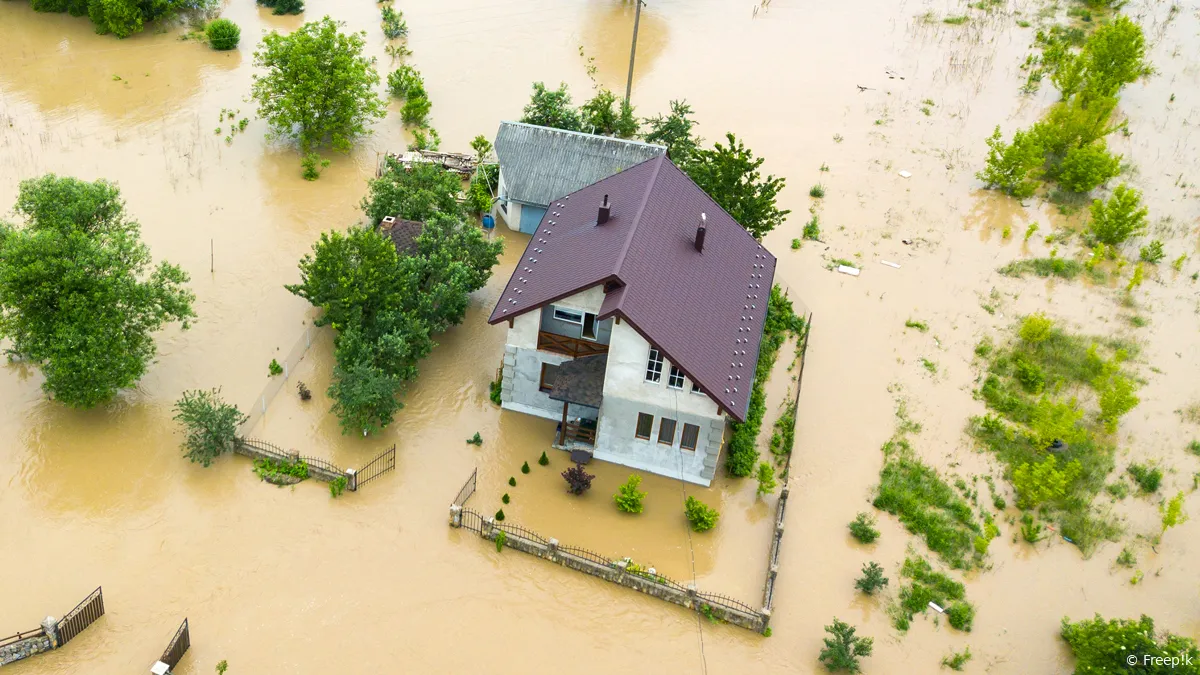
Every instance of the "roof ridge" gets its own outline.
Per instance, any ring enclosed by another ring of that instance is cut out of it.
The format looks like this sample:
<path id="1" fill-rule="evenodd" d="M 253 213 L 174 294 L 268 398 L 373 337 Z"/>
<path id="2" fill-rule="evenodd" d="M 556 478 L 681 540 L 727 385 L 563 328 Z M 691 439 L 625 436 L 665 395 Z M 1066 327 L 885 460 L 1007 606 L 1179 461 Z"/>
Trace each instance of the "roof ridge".
<path id="1" fill-rule="evenodd" d="M 620 272 L 629 249 L 631 245 L 642 215 L 652 193 L 666 155 L 662 154 L 648 161 L 656 162 L 641 201 L 631 221 L 629 231 L 616 259 L 613 274 L 620 278 Z"/>
<path id="2" fill-rule="evenodd" d="M 633 145 L 637 145 L 667 150 L 666 146 L 633 139 L 625 139 L 613 136 L 608 136 L 581 131 L 571 130 L 523 122 L 502 120 L 501 126 L 506 125 L 517 126 L 535 129 L 541 129 L 560 133 L 593 138 L 603 141 L 611 141 Z"/>

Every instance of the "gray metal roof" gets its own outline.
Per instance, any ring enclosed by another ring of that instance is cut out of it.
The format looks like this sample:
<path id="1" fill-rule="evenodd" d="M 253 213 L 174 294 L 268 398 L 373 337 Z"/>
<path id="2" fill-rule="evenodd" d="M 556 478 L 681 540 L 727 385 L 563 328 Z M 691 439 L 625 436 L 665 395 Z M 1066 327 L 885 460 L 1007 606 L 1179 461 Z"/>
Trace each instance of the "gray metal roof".
<path id="1" fill-rule="evenodd" d="M 508 197 L 522 203 L 545 206 L 558 198 L 667 152 L 664 146 L 515 122 L 502 122 L 494 143 Z"/>

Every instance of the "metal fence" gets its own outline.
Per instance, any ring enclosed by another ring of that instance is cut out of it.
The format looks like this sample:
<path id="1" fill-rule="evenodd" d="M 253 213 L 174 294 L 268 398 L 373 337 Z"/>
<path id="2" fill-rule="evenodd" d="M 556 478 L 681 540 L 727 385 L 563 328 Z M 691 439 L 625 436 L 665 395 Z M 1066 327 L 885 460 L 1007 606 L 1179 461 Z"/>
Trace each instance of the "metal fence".
<path id="1" fill-rule="evenodd" d="M 363 467 L 355 472 L 355 475 L 351 489 L 356 490 L 376 478 L 395 469 L 395 459 L 396 447 L 394 444 L 390 449 L 386 450 Z"/>
<path id="2" fill-rule="evenodd" d="M 476 489 L 477 475 L 477 467 L 461 488 L 453 503 L 454 505 L 463 506 L 474 493 Z"/>
<path id="3" fill-rule="evenodd" d="M 707 604 L 721 607 L 750 614 L 757 614 L 760 610 L 752 607 L 742 602 L 724 595 L 709 593 L 697 592 L 697 596 Z"/>
<path id="4" fill-rule="evenodd" d="M 483 515 L 468 508 L 462 508 L 462 527 L 470 530 L 478 534 L 482 533 L 483 519 Z"/>
<path id="5" fill-rule="evenodd" d="M 284 368 L 282 376 L 271 377 L 267 384 L 256 399 L 247 410 L 249 417 L 239 428 L 238 433 L 242 436 L 248 435 L 257 425 L 260 421 L 276 395 L 291 382 L 290 378 L 298 365 L 303 359 L 312 345 L 317 333 L 312 326 L 306 326 L 303 333 L 298 339 L 284 359 L 278 363 Z"/>
<path id="6" fill-rule="evenodd" d="M 59 640 L 59 646 L 64 645 L 102 616 L 105 612 L 102 592 L 103 588 L 99 587 L 55 624 Z"/>
<path id="7" fill-rule="evenodd" d="M 190 647 L 190 633 L 188 619 L 185 618 L 159 660 L 174 669 L 179 662 Z"/>
<path id="8" fill-rule="evenodd" d="M 30 631 L 19 632 L 12 636 L 0 638 L 0 648 L 7 646 L 26 639 L 45 636 L 45 632 L 43 628 L 39 627 Z"/>

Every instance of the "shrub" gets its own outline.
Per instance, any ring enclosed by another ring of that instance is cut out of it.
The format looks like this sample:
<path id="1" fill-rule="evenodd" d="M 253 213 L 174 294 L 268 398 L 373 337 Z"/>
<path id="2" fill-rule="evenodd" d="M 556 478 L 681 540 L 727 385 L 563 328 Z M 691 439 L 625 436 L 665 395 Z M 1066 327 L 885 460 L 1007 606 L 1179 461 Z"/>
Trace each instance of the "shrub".
<path id="1" fill-rule="evenodd" d="M 500 379 L 494 381 L 489 384 L 489 399 L 496 405 L 502 405 L 502 380 Z"/>
<path id="2" fill-rule="evenodd" d="M 578 464 L 562 472 L 562 476 L 568 484 L 568 493 L 579 495 L 591 488 L 591 481 L 596 477 L 586 472 L 582 465 Z"/>
<path id="3" fill-rule="evenodd" d="M 625 483 L 620 486 L 617 492 L 614 496 L 614 501 L 620 511 L 628 513 L 641 513 L 643 510 L 643 500 L 647 493 L 637 490 L 642 480 L 641 475 L 635 474 L 631 474 Z"/>
<path id="4" fill-rule="evenodd" d="M 511 499 L 509 494 L 508 493 L 504 493 L 501 498 L 502 503 L 506 505 L 509 504 Z"/>
<path id="5" fill-rule="evenodd" d="M 300 380 L 297 384 L 297 390 L 299 398 L 303 401 L 309 401 L 312 397 L 312 393 L 308 386 Z"/>
<path id="6" fill-rule="evenodd" d="M 1057 182 L 1064 188 L 1072 192 L 1086 193 L 1104 184 L 1119 173 L 1120 156 L 1114 156 L 1109 153 L 1104 142 L 1100 141 L 1083 147 L 1073 147 L 1068 150 L 1058 169 Z"/>
<path id="7" fill-rule="evenodd" d="M 987 141 L 989 151 L 985 168 L 975 176 L 990 188 L 997 188 L 1019 198 L 1027 198 L 1035 193 L 1039 184 L 1043 163 L 1043 148 L 1036 134 L 1029 131 L 1017 131 L 1014 135 L 1012 143 L 1006 144 L 1002 138 L 1000 127 L 996 126 L 993 134 Z"/>
<path id="8" fill-rule="evenodd" d="M 298 14 L 304 11 L 304 4 L 303 0 L 257 0 L 258 4 L 274 9 L 272 13 L 276 15 L 291 14 Z"/>
<path id="9" fill-rule="evenodd" d="M 1162 532 L 1164 533 L 1169 529 L 1182 523 L 1188 521 L 1188 515 L 1183 509 L 1184 493 L 1180 490 L 1175 496 L 1159 507 L 1162 518 Z"/>
<path id="10" fill-rule="evenodd" d="M 515 487 L 517 484 L 515 477 L 510 477 L 507 483 L 511 486 Z"/>
<path id="11" fill-rule="evenodd" d="M 862 568 L 863 576 L 855 581 L 855 587 L 867 595 L 873 595 L 875 591 L 887 586 L 889 581 L 884 575 L 884 569 L 877 563 L 872 561 L 866 564 Z"/>
<path id="12" fill-rule="evenodd" d="M 1053 327 L 1053 322 L 1041 312 L 1027 316 L 1023 321 L 1019 330 L 1019 336 L 1022 341 L 1031 344 L 1038 344 L 1050 337 Z"/>
<path id="13" fill-rule="evenodd" d="M 337 498 L 344 492 L 348 485 L 348 479 L 344 476 L 338 476 L 330 482 L 329 486 L 330 492 L 332 498 Z"/>
<path id="14" fill-rule="evenodd" d="M 319 179 L 321 170 L 329 165 L 330 161 L 321 158 L 316 152 L 305 155 L 302 159 L 302 176 L 305 180 L 312 181 Z"/>
<path id="15" fill-rule="evenodd" d="M 905 323 L 905 328 L 913 328 L 923 333 L 928 331 L 928 325 L 924 322 L 912 319 L 908 319 Z"/>
<path id="16" fill-rule="evenodd" d="M 1172 663 L 1171 659 L 1181 659 L 1185 657 L 1193 663 L 1200 661 L 1200 650 L 1193 639 L 1156 630 L 1153 619 L 1144 615 L 1138 620 L 1105 620 L 1098 614 L 1092 619 L 1072 623 L 1066 618 L 1062 619 L 1061 634 L 1076 658 L 1075 673 L 1135 673 L 1143 670 L 1148 673 L 1177 673 L 1181 675 L 1195 675 L 1199 670 L 1195 666 L 1170 669 L 1164 666 L 1141 668 L 1136 667 L 1124 668 L 1128 655 L 1135 655 L 1143 659 L 1161 657 Z"/>
<path id="17" fill-rule="evenodd" d="M 397 69 L 391 72 L 387 78 L 388 88 L 391 94 L 398 98 L 405 98 L 410 92 L 425 94 L 423 79 L 420 73 L 414 67 L 407 65 L 402 65 Z"/>
<path id="18" fill-rule="evenodd" d="M 240 27 L 235 23 L 225 18 L 218 18 L 206 26 L 205 32 L 210 45 L 214 50 L 223 51 L 235 49 L 240 41 Z"/>
<path id="19" fill-rule="evenodd" d="M 959 600 L 952 603 L 946 610 L 948 621 L 952 627 L 970 633 L 975 615 L 975 608 L 969 603 L 963 600 Z"/>
<path id="20" fill-rule="evenodd" d="M 1158 264 L 1165 256 L 1161 240 L 1152 240 L 1149 244 L 1140 248 L 1139 253 L 1140 260 L 1152 264 Z"/>
<path id="21" fill-rule="evenodd" d="M 1092 203 L 1089 230 L 1095 240 L 1106 245 L 1119 246 L 1131 237 L 1144 233 L 1147 228 L 1147 209 L 1141 205 L 1141 193 L 1123 184 L 1115 188 L 1108 201 L 1097 199 Z"/>
<path id="22" fill-rule="evenodd" d="M 507 540 L 507 534 L 502 529 L 495 534 L 494 542 L 498 553 L 502 552 Z M 504 520 L 502 510 L 497 513 L 497 520 Z"/>
<path id="23" fill-rule="evenodd" d="M 774 469 L 768 462 L 760 462 L 758 466 L 756 478 L 758 483 L 757 494 L 761 496 L 772 493 L 777 486 Z"/>
<path id="24" fill-rule="evenodd" d="M 719 518 L 719 514 L 715 509 L 710 507 L 691 496 L 688 496 L 685 502 L 685 515 L 691 526 L 694 531 L 701 532 L 711 530 L 716 524 Z M 639 501 L 638 513 L 641 510 Z"/>
<path id="25" fill-rule="evenodd" d="M 824 186 L 820 183 L 811 186 L 809 193 L 810 197 L 815 198 L 823 198 L 825 195 L 825 190 Z"/>
<path id="26" fill-rule="evenodd" d="M 855 519 L 851 521 L 848 527 L 853 537 L 860 542 L 868 544 L 877 540 L 881 533 L 874 527 L 876 522 L 874 517 L 865 512 L 861 512 L 856 515 Z"/>
<path id="27" fill-rule="evenodd" d="M 803 239 L 818 241 L 820 239 L 821 233 L 818 216 L 815 213 L 813 216 L 804 226 L 802 235 Z"/>
<path id="28" fill-rule="evenodd" d="M 1038 364 L 1023 358 L 1019 357 L 1013 361 L 1016 369 L 1016 378 L 1027 392 L 1036 394 L 1041 392 L 1045 383 L 1045 375 L 1043 370 Z"/>
<path id="29" fill-rule="evenodd" d="M 1131 568 L 1136 564 L 1137 560 L 1135 553 L 1127 546 L 1122 549 L 1116 559 L 1116 564 L 1117 564 L 1123 567 Z"/>
<path id="30" fill-rule="evenodd" d="M 538 464 L 542 466 L 547 466 L 550 462 L 547 455 L 544 450 L 539 459 Z"/>
<path id="31" fill-rule="evenodd" d="M 960 652 L 953 652 L 949 655 L 943 658 L 942 665 L 956 671 L 962 671 L 964 666 L 972 657 L 969 647 Z"/>
<path id="32" fill-rule="evenodd" d="M 283 373 L 283 368 L 276 359 L 272 359 L 269 365 L 269 376 L 275 376 Z"/>
<path id="33" fill-rule="evenodd" d="M 854 627 L 834 618 L 833 623 L 824 629 L 830 636 L 823 639 L 824 646 L 819 652 L 819 660 L 829 672 L 839 672 L 858 673 L 862 670 L 858 660 L 862 657 L 870 656 L 873 650 L 873 639 L 869 637 L 858 637 Z"/>
<path id="34" fill-rule="evenodd" d="M 527 461 L 525 461 L 522 466 L 520 471 L 524 474 L 529 474 L 531 470 L 531 469 Z"/>
<path id="35" fill-rule="evenodd" d="M 423 89 L 420 93 L 416 93 L 410 92 L 406 99 L 401 111 L 401 116 L 402 120 L 406 125 L 423 126 L 427 125 L 427 117 L 431 109 L 431 103 Z"/>
<path id="36" fill-rule="evenodd" d="M 1096 377 L 1092 384 L 1098 395 L 1100 411 L 1099 418 L 1104 424 L 1105 430 L 1109 433 L 1115 433 L 1120 418 L 1135 407 L 1141 401 L 1135 393 L 1135 385 L 1129 378 L 1119 372 L 1106 368 L 1106 372 Z"/>
<path id="37" fill-rule="evenodd" d="M 1056 501 L 1063 498 L 1073 483 L 1082 474 L 1082 466 L 1079 460 L 1071 460 L 1062 470 L 1058 469 L 1058 457 L 1051 455 L 1038 463 L 1026 462 L 1014 470 L 1012 481 L 1018 496 L 1018 504 L 1021 508 L 1032 509 L 1048 502 Z"/>
<path id="38" fill-rule="evenodd" d="M 408 28 L 406 23 L 403 19 L 403 14 L 392 7 L 386 5 L 381 7 L 381 26 L 385 36 L 389 39 L 395 39 L 403 36 L 408 33 Z"/>
<path id="39" fill-rule="evenodd" d="M 182 397 L 174 404 L 175 415 L 173 419 L 183 425 L 185 455 L 190 461 L 200 463 L 206 467 L 218 456 L 233 449 L 237 441 L 237 430 L 248 418 L 235 406 L 221 401 L 219 389 L 208 390 L 183 391 Z"/>
<path id="40" fill-rule="evenodd" d="M 467 439 L 466 443 L 478 446 L 482 446 L 483 440 L 479 432 L 475 432 L 471 438 Z"/>
<path id="41" fill-rule="evenodd" d="M 1138 485 L 1142 492 L 1147 493 L 1152 493 L 1157 491 L 1160 485 L 1162 477 L 1162 471 L 1156 467 L 1151 467 L 1138 463 L 1134 463 L 1127 466 L 1127 471 Z"/>
<path id="42" fill-rule="evenodd" d="M 496 512 L 494 519 L 497 521 L 505 521 L 505 515 L 502 508 Z"/>

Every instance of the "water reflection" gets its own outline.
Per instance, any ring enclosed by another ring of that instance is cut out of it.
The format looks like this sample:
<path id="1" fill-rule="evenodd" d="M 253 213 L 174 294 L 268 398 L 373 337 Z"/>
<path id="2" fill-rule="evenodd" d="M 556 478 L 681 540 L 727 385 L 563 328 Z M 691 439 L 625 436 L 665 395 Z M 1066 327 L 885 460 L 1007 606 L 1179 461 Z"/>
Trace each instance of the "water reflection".
<path id="1" fill-rule="evenodd" d="M 634 1 L 626 0 L 591 0 L 585 6 L 582 18 L 581 40 L 586 56 L 594 58 L 597 69 L 595 79 L 621 97 L 624 93 L 627 79 L 635 9 Z M 670 40 L 670 28 L 665 18 L 655 8 L 643 7 L 638 32 L 638 42 L 635 62 L 634 83 L 651 74 Z M 582 92 L 575 97 L 581 102 L 586 99 Z"/>

